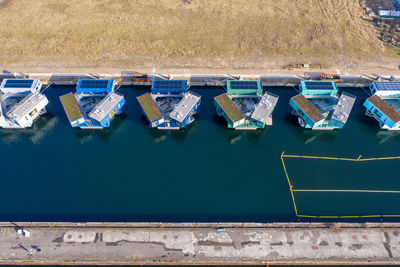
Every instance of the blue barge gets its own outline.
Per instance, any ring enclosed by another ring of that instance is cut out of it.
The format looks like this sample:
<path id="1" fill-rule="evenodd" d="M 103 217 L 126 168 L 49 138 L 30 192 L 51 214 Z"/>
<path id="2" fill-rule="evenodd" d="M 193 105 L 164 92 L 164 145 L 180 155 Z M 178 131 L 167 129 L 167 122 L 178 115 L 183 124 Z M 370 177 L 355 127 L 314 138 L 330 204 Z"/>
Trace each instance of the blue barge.
<path id="1" fill-rule="evenodd" d="M 115 115 L 122 113 L 122 107 L 125 103 L 124 96 L 115 92 L 115 87 L 114 80 L 110 79 L 109 80 L 103 79 L 96 80 L 94 79 L 82 79 L 77 82 L 76 93 L 69 93 L 60 97 L 61 102 L 72 127 L 77 127 L 85 129 L 99 129 L 110 126 L 111 121 Z"/>
<path id="2" fill-rule="evenodd" d="M 148 121 L 151 128 L 174 130 L 186 127 L 194 121 L 193 115 L 195 115 L 201 103 L 201 96 L 192 92 L 188 91 L 187 80 L 156 80 L 152 82 L 151 93 L 147 93 L 138 97 L 137 98 L 142 110 Z"/>
<path id="3" fill-rule="evenodd" d="M 370 86 L 370 91 L 372 96 L 367 99 L 363 104 L 366 109 L 366 115 L 375 119 L 378 121 L 381 129 L 390 130 L 400 130 L 400 82 L 393 81 L 391 82 L 373 82 Z"/>
<path id="4" fill-rule="evenodd" d="M 347 121 L 355 101 L 356 97 L 344 92 L 339 97 L 336 82 L 332 81 L 301 81 L 299 88 L 301 93 L 291 98 L 289 104 L 292 108 L 292 114 L 298 117 L 299 124 L 304 128 L 316 130 L 330 130 L 343 128 Z"/>

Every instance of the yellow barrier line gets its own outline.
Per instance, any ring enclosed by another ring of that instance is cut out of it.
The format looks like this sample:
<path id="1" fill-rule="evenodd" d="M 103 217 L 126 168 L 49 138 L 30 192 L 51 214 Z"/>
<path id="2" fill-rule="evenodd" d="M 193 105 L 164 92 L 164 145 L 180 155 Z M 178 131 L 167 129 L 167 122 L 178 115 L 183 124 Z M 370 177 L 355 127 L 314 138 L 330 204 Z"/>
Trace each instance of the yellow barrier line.
<path id="1" fill-rule="evenodd" d="M 293 192 L 293 190 L 290 190 L 291 195 L 294 208 L 296 216 L 298 215 L 297 207 L 296 204 Z"/>
<path id="2" fill-rule="evenodd" d="M 293 158 L 299 158 L 314 159 L 318 159 L 335 160 L 352 161 L 359 161 L 356 159 L 344 158 L 328 157 L 323 157 L 311 156 L 307 156 L 291 155 L 282 155 L 282 157 Z"/>
<path id="3" fill-rule="evenodd" d="M 298 214 L 297 208 L 293 192 L 293 188 L 288 175 L 284 161 L 283 157 L 284 155 L 284 150 L 281 155 L 281 159 L 283 167 L 287 180 L 289 187 L 289 189 L 291 194 L 294 210 L 297 217 Z"/>
<path id="4" fill-rule="evenodd" d="M 374 158 L 370 158 L 360 159 L 360 161 L 370 161 L 385 160 L 400 159 L 400 157 L 398 156 L 394 157 L 390 157 Z"/>
<path id="5" fill-rule="evenodd" d="M 310 215 L 299 215 L 301 214 L 297 215 L 297 217 L 301 217 L 312 218 L 318 218 L 318 216 Z"/>
<path id="6" fill-rule="evenodd" d="M 281 157 L 281 159 L 283 167 L 286 177 L 290 190 L 292 190 L 292 186 L 288 175 L 287 172 L 285 164 L 283 159 L 284 153 L 285 152 L 282 152 Z"/>
<path id="7" fill-rule="evenodd" d="M 392 217 L 400 217 L 400 215 L 348 215 L 340 216 L 342 215 L 308 215 L 298 214 L 297 217 L 310 218 L 340 218 L 344 219 L 351 218 L 370 218 L 387 217 L 385 218 Z"/>
<path id="8" fill-rule="evenodd" d="M 314 215 L 308 215 L 298 214 L 294 194 L 293 192 L 351 192 L 358 193 L 356 192 L 365 193 L 393 193 L 398 194 L 400 191 L 386 190 L 345 190 L 311 189 L 294 189 L 290 181 L 283 157 L 292 158 L 320 159 L 332 160 L 353 161 L 366 161 L 383 160 L 400 159 L 400 156 L 391 157 L 373 158 L 365 158 L 361 159 L 362 155 L 355 159 L 346 158 L 326 157 L 309 156 L 291 155 L 285 155 L 283 150 L 281 157 L 282 164 L 289 187 L 296 216 L 303 218 L 313 218 L 317 219 L 320 218 L 344 218 L 342 219 L 351 218 L 356 218 L 389 217 L 400 217 L 400 215 L 348 215 L 343 216 L 325 215 L 320 216 Z"/>
<path id="9" fill-rule="evenodd" d="M 366 161 L 385 160 L 400 159 L 400 156 L 387 157 L 375 158 L 360 158 L 363 156 L 361 155 L 357 158 L 351 159 L 353 158 L 347 158 L 333 157 L 315 156 L 310 156 L 292 155 L 282 155 L 282 157 L 293 158 L 297 158 L 316 159 L 337 160 L 348 161 Z"/>
<path id="10" fill-rule="evenodd" d="M 345 192 L 364 193 L 387 193 L 400 194 L 400 191 L 382 190 L 339 190 L 331 189 L 333 190 L 325 189 L 294 189 L 291 191 L 298 192 Z"/>

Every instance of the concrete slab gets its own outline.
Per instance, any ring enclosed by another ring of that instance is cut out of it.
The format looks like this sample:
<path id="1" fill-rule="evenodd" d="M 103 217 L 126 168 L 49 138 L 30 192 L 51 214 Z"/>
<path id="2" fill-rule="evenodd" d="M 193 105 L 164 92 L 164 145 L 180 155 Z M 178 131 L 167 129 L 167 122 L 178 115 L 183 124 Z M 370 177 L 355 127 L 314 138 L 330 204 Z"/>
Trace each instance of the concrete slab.
<path id="1" fill-rule="evenodd" d="M 40 223 L 29 223 L 18 226 L 31 232 L 29 237 L 18 235 L 13 224 L 0 223 L 0 264 L 268 264 L 400 264 L 400 226 L 389 228 L 376 226 L 372 228 L 351 228 L 344 224 L 338 228 L 326 227 L 322 224 L 293 225 L 289 224 L 273 225 L 266 227 L 250 223 L 248 227 L 238 227 L 238 224 L 226 224 L 232 227 L 222 228 L 206 227 L 206 223 L 200 227 L 194 224 L 172 224 L 168 228 L 152 227 L 145 227 L 141 224 L 118 224 L 79 224 L 57 223 L 53 225 Z"/>

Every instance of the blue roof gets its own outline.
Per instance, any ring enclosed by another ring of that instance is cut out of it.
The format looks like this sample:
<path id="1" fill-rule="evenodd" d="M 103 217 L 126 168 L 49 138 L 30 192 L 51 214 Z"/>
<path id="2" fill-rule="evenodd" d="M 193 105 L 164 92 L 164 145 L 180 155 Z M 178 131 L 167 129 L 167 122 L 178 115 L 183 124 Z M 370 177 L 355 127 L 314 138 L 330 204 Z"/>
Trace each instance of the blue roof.
<path id="1" fill-rule="evenodd" d="M 391 81 L 393 82 L 373 82 L 374 87 L 375 85 L 376 90 L 381 91 L 400 91 L 400 82 L 396 81 Z"/>
<path id="2" fill-rule="evenodd" d="M 178 93 L 182 92 L 182 93 L 187 91 L 187 81 L 185 80 L 154 80 L 152 84 L 152 92 L 155 93 Z"/>
<path id="3" fill-rule="evenodd" d="M 302 83 L 305 85 L 305 86 L 307 90 L 334 90 L 336 89 L 333 81 L 306 81 Z"/>
<path id="4" fill-rule="evenodd" d="M 113 91 L 114 89 L 114 80 L 110 79 L 80 79 L 78 82 L 76 89 L 78 93 L 95 93 L 106 92 L 108 93 Z"/>
<path id="5" fill-rule="evenodd" d="M 39 80 L 35 79 L 4 79 L 1 84 L 0 88 L 25 88 L 29 89 L 36 86 Z"/>

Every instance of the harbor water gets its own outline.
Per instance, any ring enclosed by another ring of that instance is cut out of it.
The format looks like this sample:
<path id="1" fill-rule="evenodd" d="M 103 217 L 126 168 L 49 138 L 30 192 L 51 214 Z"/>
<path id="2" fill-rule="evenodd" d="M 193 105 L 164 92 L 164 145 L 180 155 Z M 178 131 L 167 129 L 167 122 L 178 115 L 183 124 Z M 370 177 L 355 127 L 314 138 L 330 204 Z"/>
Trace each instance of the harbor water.
<path id="1" fill-rule="evenodd" d="M 195 92 L 202 95 L 202 101 L 196 121 L 186 129 L 178 131 L 161 131 L 149 128 L 135 97 L 142 94 L 150 87 L 125 87 L 118 89 L 125 97 L 124 114 L 116 118 L 108 129 L 98 130 L 83 130 L 71 128 L 58 97 L 75 89 L 71 86 L 46 88 L 45 95 L 49 98 L 48 113 L 36 121 L 32 129 L 20 130 L 0 130 L 0 149 L 1 153 L 0 220 L 19 221 L 247 221 L 297 221 L 280 157 L 283 150 L 288 154 L 358 158 L 359 154 L 365 157 L 400 156 L 400 134 L 381 131 L 376 121 L 364 115 L 362 104 L 367 95 L 362 89 L 344 89 L 358 97 L 346 126 L 340 131 L 320 132 L 302 129 L 297 123 L 297 118 L 290 114 L 289 99 L 297 93 L 293 88 L 264 88 L 281 96 L 273 114 L 273 126 L 257 131 L 237 131 L 226 128 L 226 121 L 216 115 L 213 97 L 223 92 L 223 88 L 191 88 Z M 367 189 L 396 190 L 400 188 L 399 172 L 400 160 L 364 163 L 360 165 L 343 164 L 339 162 L 297 159 L 286 159 L 289 174 L 295 187 L 313 189 Z M 320 215 L 345 215 L 400 214 L 400 194 L 358 193 L 314 193 L 296 192 L 295 197 L 300 213 Z"/>

